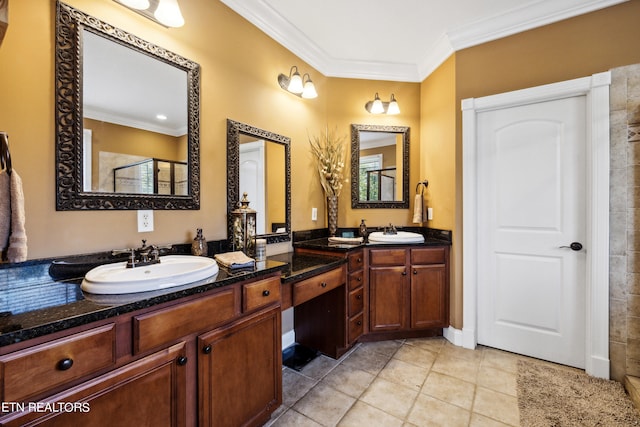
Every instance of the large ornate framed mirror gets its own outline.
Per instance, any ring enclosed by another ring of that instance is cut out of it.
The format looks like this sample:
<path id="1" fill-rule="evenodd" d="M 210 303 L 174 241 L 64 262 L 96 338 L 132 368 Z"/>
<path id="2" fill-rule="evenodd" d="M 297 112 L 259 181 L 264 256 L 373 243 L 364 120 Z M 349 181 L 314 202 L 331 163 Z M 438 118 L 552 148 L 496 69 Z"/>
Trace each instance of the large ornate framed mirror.
<path id="1" fill-rule="evenodd" d="M 256 233 L 258 238 L 264 238 L 270 243 L 289 241 L 291 237 L 291 167 L 290 138 L 236 121 L 227 118 L 227 213 L 236 209 L 243 193 L 247 193 L 251 208 L 257 211 L 257 222 Z M 232 217 L 228 214 L 228 236 L 232 236 Z"/>
<path id="2" fill-rule="evenodd" d="M 60 2 L 56 2 L 55 84 L 56 144 L 56 210 L 146 209 L 199 209 L 200 202 L 199 125 L 200 93 L 200 68 L 198 64 Z"/>
<path id="3" fill-rule="evenodd" d="M 352 208 L 409 208 L 409 154 L 410 128 L 403 126 L 392 126 L 351 124 L 351 184 Z"/>

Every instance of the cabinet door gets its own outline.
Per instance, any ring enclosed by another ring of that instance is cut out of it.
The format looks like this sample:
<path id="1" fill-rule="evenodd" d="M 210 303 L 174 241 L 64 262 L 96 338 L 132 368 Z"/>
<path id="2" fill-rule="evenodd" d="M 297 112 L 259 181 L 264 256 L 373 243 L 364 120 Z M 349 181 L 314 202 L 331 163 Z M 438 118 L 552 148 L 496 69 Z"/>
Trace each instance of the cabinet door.
<path id="1" fill-rule="evenodd" d="M 392 331 L 406 329 L 406 306 L 407 290 L 406 281 L 407 269 L 404 267 L 377 267 L 369 269 L 370 315 L 370 329 L 372 332 L 379 331 Z"/>
<path id="2" fill-rule="evenodd" d="M 282 379 L 281 318 L 280 305 L 271 309 L 256 313 L 230 325 L 213 331 L 198 338 L 199 425 L 222 427 L 257 426 L 269 419 L 270 415 L 282 402 Z"/>
<path id="3" fill-rule="evenodd" d="M 448 315 L 446 289 L 445 265 L 439 264 L 431 265 L 411 266 L 411 328 L 414 329 L 440 327 L 444 327 L 448 326 L 447 321 Z"/>
<path id="4" fill-rule="evenodd" d="M 48 427 L 95 426 L 186 426 L 186 379 L 187 361 L 185 356 L 185 343 L 180 343 L 158 352 L 80 385 L 31 405 L 40 405 L 36 408 L 25 404 L 25 411 L 12 413 L 0 419 L 0 426 L 44 425 Z"/>

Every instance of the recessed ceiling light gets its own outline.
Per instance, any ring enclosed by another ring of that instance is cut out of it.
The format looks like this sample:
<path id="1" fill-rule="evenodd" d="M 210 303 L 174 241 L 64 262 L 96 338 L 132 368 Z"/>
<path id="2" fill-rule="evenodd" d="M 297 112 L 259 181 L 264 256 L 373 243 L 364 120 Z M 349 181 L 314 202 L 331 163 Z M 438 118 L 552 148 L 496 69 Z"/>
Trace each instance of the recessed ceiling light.
<path id="1" fill-rule="evenodd" d="M 167 116 L 163 114 L 157 114 L 156 117 L 159 120 L 163 120 L 161 121 L 167 120 Z"/>

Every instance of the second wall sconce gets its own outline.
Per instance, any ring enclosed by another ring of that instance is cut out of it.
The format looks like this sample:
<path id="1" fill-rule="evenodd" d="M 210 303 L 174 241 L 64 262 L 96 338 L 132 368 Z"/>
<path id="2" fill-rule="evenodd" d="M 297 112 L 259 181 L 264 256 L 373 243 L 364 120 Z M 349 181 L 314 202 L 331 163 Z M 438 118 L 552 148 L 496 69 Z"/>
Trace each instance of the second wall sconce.
<path id="1" fill-rule="evenodd" d="M 113 0 L 116 2 L 127 7 L 144 16 L 166 27 L 180 27 L 184 25 L 184 19 L 181 13 L 177 0 Z"/>
<path id="2" fill-rule="evenodd" d="M 365 108 L 369 113 L 376 114 L 387 114 L 392 115 L 399 114 L 400 110 L 396 99 L 395 98 L 394 94 L 391 94 L 390 102 L 385 102 L 381 101 L 377 92 L 375 94 L 374 100 L 369 101 L 365 104 Z"/>
<path id="3" fill-rule="evenodd" d="M 308 99 L 316 98 L 318 96 L 314 85 L 308 73 L 306 73 L 301 77 L 299 72 L 297 66 L 292 66 L 290 70 L 289 77 L 282 73 L 278 75 L 278 83 L 283 89 L 297 96 Z"/>

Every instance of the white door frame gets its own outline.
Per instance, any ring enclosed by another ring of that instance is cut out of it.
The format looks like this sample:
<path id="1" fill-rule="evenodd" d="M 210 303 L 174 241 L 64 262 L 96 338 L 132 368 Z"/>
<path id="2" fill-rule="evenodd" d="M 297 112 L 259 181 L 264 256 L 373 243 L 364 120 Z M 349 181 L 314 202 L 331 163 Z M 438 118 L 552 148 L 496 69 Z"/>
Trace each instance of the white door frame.
<path id="1" fill-rule="evenodd" d="M 478 246 L 477 233 L 479 225 L 477 221 L 477 138 L 476 117 L 479 112 L 575 96 L 586 96 L 587 109 L 586 174 L 587 223 L 586 252 L 587 256 L 586 287 L 586 343 L 585 354 L 586 372 L 591 375 L 609 379 L 609 167 L 610 152 L 609 147 L 609 88 L 611 81 L 610 71 L 587 77 L 480 98 L 462 99 L 463 125 L 463 175 L 462 179 L 463 195 L 463 313 L 462 347 L 474 349 L 477 344 L 477 280 Z"/>

